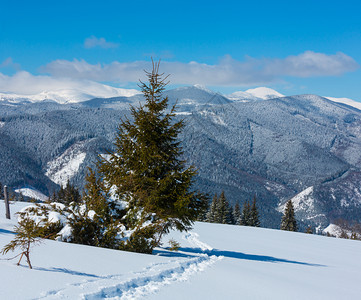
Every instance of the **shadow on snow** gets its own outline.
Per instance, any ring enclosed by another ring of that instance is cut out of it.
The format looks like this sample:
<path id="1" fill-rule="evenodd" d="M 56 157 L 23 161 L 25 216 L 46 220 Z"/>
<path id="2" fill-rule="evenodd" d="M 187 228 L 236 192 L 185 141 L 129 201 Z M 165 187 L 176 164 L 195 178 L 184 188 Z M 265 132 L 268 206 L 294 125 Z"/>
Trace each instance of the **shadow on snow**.
<path id="1" fill-rule="evenodd" d="M 270 256 L 249 254 L 240 252 L 223 250 L 216 249 L 208 250 L 203 250 L 199 248 L 181 247 L 178 252 L 172 251 L 172 252 L 165 249 L 164 250 L 160 249 L 153 251 L 153 255 L 154 254 L 162 256 L 183 257 L 193 257 L 198 254 L 206 254 L 210 256 L 223 256 L 229 258 L 233 258 L 237 259 L 255 261 L 275 263 L 285 263 L 302 265 L 309 266 L 321 267 L 325 267 L 325 265 L 317 264 L 310 263 L 274 257 Z"/>
<path id="2" fill-rule="evenodd" d="M 70 274 L 73 275 L 90 277 L 95 278 L 104 278 L 104 276 L 100 276 L 98 275 L 81 272 L 76 271 L 65 268 L 59 268 L 53 267 L 51 268 L 35 267 L 33 269 L 41 271 L 53 272 L 57 272 Z"/>
<path id="3" fill-rule="evenodd" d="M 0 234 L 16 234 L 12 231 L 8 230 L 0 228 Z"/>

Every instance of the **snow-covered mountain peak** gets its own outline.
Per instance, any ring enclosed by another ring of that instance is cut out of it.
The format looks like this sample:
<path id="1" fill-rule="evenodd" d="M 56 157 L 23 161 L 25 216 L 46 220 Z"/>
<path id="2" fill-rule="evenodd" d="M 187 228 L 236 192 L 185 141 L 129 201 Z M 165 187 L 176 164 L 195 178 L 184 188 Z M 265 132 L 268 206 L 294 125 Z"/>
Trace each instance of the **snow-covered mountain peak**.
<path id="1" fill-rule="evenodd" d="M 205 92 L 211 94 L 215 94 L 215 92 L 207 88 L 203 85 L 198 84 L 195 84 L 190 86 L 185 86 L 179 87 L 171 90 L 169 91 L 181 92 L 185 92 L 198 91 Z"/>
<path id="2" fill-rule="evenodd" d="M 202 90 L 209 93 L 215 94 L 215 92 L 207 88 L 206 87 L 206 86 L 199 84 L 195 84 L 191 87 L 196 88 Z"/>
<path id="3" fill-rule="evenodd" d="M 236 101 L 244 101 L 242 102 L 254 101 L 267 100 L 280 97 L 284 97 L 285 96 L 276 91 L 272 89 L 265 87 L 260 87 L 253 89 L 249 89 L 245 91 L 238 91 L 226 96 L 231 100 Z"/>
<path id="4" fill-rule="evenodd" d="M 245 92 L 254 96 L 255 97 L 265 100 L 267 100 L 275 98 L 284 97 L 284 95 L 270 88 L 264 87 L 257 87 L 259 88 L 249 89 L 245 91 Z"/>
<path id="5" fill-rule="evenodd" d="M 105 85 L 99 84 L 95 86 L 81 87 L 73 89 L 64 89 L 48 90 L 44 90 L 36 94 L 26 94 L 4 93 L 0 92 L 0 101 L 5 101 L 18 103 L 23 102 L 38 102 L 46 100 L 52 100 L 61 104 L 70 103 L 74 103 L 86 101 L 95 98 L 125 97 L 130 97 L 140 93 L 140 91 L 133 89 L 127 89 L 117 88 Z"/>

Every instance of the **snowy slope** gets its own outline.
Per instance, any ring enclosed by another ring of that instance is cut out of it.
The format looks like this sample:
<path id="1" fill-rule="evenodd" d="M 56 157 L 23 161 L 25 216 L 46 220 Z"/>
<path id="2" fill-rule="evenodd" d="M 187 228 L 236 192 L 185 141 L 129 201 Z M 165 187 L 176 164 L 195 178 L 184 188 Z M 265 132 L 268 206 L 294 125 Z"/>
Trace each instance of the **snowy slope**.
<path id="1" fill-rule="evenodd" d="M 356 108 L 360 110 L 361 110 L 361 102 L 358 102 L 354 100 L 347 98 L 342 98 L 328 97 L 324 97 L 332 101 L 345 104 Z"/>
<path id="2" fill-rule="evenodd" d="M 83 162 L 86 156 L 83 147 L 85 142 L 80 142 L 73 145 L 69 148 L 62 154 L 53 161 L 48 162 L 46 171 L 45 175 L 49 177 L 52 181 L 61 186 L 66 186 L 67 182 L 78 172 L 80 166 Z"/>
<path id="3" fill-rule="evenodd" d="M 48 197 L 39 191 L 32 187 L 28 186 L 14 190 L 16 191 L 14 192 L 20 193 L 24 196 L 25 196 L 42 201 L 46 201 L 48 198 Z"/>
<path id="4" fill-rule="evenodd" d="M 293 197 L 291 199 L 293 205 L 297 220 L 299 220 L 308 224 L 312 221 L 316 233 L 321 233 L 321 228 L 324 228 L 328 223 L 326 216 L 320 208 L 316 205 L 317 201 L 314 194 L 314 187 L 310 186 Z M 278 211 L 282 213 L 284 212 L 288 200 L 284 199 L 277 208 Z"/>
<path id="5" fill-rule="evenodd" d="M 194 230 L 188 233 L 173 232 L 164 238 L 164 247 L 170 237 L 181 243 L 180 252 L 171 252 L 164 248 L 157 248 L 154 255 L 146 255 L 51 241 L 46 241 L 41 245 L 34 248 L 31 256 L 34 269 L 30 271 L 23 262 L 18 268 L 15 260 L 0 260 L 0 277 L 4 288 L 0 289 L 0 299 L 236 299 L 359 299 L 361 288 L 358 281 L 361 273 L 361 242 L 274 230 L 228 225 L 196 223 Z M 0 248 L 14 236 L 9 231 L 14 220 L 8 221 L 4 219 L 4 205 L 0 200 Z M 21 208 L 25 203 L 16 203 L 11 206 L 12 213 Z"/>
<path id="6" fill-rule="evenodd" d="M 267 100 L 286 96 L 270 88 L 264 87 L 257 87 L 259 88 L 249 89 L 245 91 L 238 91 L 228 95 L 227 96 L 228 99 L 235 101 L 247 102 L 252 101 Z M 323 97 L 334 102 L 341 103 L 354 107 L 361 110 L 361 102 L 356 101 L 348 98 L 325 97 Z"/>

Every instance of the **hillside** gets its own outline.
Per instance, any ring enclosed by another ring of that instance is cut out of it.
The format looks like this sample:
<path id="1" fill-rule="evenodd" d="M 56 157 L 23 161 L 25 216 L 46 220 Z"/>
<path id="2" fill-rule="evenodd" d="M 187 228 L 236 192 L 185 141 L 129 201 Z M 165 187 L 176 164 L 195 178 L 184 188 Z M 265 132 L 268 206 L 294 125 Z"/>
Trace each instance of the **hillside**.
<path id="1" fill-rule="evenodd" d="M 309 225 L 320 231 L 339 218 L 360 223 L 361 189 L 359 185 L 361 178 L 361 110 L 314 95 L 301 95 L 268 99 L 267 95 L 278 95 L 276 91 L 264 89 L 249 92 L 265 98 L 246 102 L 235 100 L 198 86 L 190 86 L 167 91 L 170 104 L 177 104 L 176 119 L 184 119 L 186 126 L 181 136 L 185 159 L 199 169 L 194 187 L 212 195 L 223 190 L 231 203 L 243 202 L 257 196 L 263 227 L 279 228 L 282 207 L 289 198 L 299 199 L 296 214 L 302 230 Z M 3 103 L 0 108 L 0 182 L 16 189 L 35 188 L 48 195 L 68 180 L 82 189 L 87 168 L 93 165 L 99 153 L 103 154 L 112 149 L 114 134 L 121 118 L 129 115 L 129 104 L 136 106 L 143 102 L 141 94 L 129 97 L 97 98 L 79 103 L 61 105 L 55 102 L 19 103 L 12 105 Z"/>
<path id="2" fill-rule="evenodd" d="M 196 223 L 194 229 L 188 233 L 173 232 L 164 238 L 164 247 L 156 249 L 153 256 L 52 241 L 48 240 L 33 249 L 31 256 L 34 269 L 30 270 L 24 262 L 18 267 L 15 260 L 3 260 L 14 255 L 2 256 L 0 262 L 0 275 L 2 279 L 1 299 L 168 299 L 354 299 L 358 299 L 361 291 L 358 282 L 361 266 L 361 242 L 267 229 L 215 224 Z M 14 216 L 11 221 L 5 220 L 4 203 L 0 200 L 0 249 L 12 239 L 11 227 L 15 223 Z M 182 244 L 179 252 L 171 252 L 166 249 L 170 237 Z M 27 204 L 18 202 L 10 206 L 12 214 Z"/>

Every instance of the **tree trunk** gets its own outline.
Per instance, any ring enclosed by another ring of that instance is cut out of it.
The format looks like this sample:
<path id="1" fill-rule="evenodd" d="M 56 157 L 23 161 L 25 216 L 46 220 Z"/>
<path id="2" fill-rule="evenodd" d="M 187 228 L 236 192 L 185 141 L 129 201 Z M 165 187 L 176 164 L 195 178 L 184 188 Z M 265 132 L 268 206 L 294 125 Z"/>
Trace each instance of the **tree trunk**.
<path id="1" fill-rule="evenodd" d="M 24 251 L 23 254 L 22 252 L 19 260 L 17 264 L 19 266 L 22 258 L 24 254 Z"/>
<path id="2" fill-rule="evenodd" d="M 4 186 L 4 198 L 5 202 L 6 216 L 7 219 L 10 219 L 10 211 L 9 202 L 8 195 L 7 186 Z"/>
<path id="3" fill-rule="evenodd" d="M 32 266 L 31 264 L 29 254 L 30 256 L 30 241 L 28 241 L 27 249 L 25 253 L 30 270 L 31 268 L 32 270 Z"/>
<path id="4" fill-rule="evenodd" d="M 28 264 L 30 269 L 32 269 L 32 267 L 29 256 L 29 253 L 26 253 L 26 256 Z"/>

